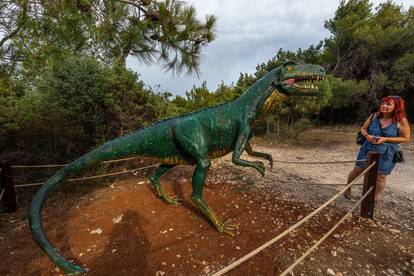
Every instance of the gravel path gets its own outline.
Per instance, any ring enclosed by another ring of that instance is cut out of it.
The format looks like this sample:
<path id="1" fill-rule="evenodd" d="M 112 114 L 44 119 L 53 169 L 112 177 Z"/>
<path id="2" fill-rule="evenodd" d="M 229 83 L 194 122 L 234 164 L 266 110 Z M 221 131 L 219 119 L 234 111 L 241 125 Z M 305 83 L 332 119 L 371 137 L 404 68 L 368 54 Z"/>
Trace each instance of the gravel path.
<path id="1" fill-rule="evenodd" d="M 264 186 L 278 191 L 282 191 L 283 197 L 318 205 L 324 202 L 345 186 L 336 185 L 346 183 L 347 175 L 353 169 L 354 163 L 334 164 L 319 164 L 315 165 L 303 164 L 287 164 L 282 161 L 306 162 L 355 160 L 359 147 L 354 142 L 354 129 L 349 127 L 321 128 L 308 130 L 301 134 L 295 139 L 282 141 L 268 137 L 255 138 L 253 142 L 253 150 L 271 153 L 275 162 L 272 169 L 266 163 L 267 175 L 263 178 L 253 170 L 248 168 L 241 168 L 257 181 L 259 188 Z M 389 177 L 387 187 L 376 207 L 375 218 L 388 225 L 401 227 L 410 230 L 414 230 L 414 142 L 410 142 L 402 145 L 406 161 L 405 163 L 399 163 Z M 350 201 L 340 198 L 333 204 L 339 208 L 349 209 L 362 193 L 362 186 L 356 186 L 353 190 L 354 198 Z M 231 162 L 231 155 L 227 155 L 221 162 Z M 251 159 L 247 155 L 243 154 L 244 158 Z M 315 185 L 317 184 L 334 184 L 332 185 Z M 357 182 L 362 184 L 362 179 Z"/>

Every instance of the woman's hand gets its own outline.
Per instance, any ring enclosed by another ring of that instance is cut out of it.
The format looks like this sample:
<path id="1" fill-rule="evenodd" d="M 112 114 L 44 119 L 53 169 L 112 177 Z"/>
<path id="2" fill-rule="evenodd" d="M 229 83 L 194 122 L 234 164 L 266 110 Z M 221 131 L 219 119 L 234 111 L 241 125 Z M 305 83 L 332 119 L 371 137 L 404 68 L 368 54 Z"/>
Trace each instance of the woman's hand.
<path id="1" fill-rule="evenodd" d="M 370 135 L 366 135 L 366 137 L 365 137 L 367 141 L 374 144 L 375 142 L 374 137 L 376 136 Z"/>
<path id="2" fill-rule="evenodd" d="M 386 137 L 382 137 L 374 136 L 372 138 L 373 142 L 370 143 L 375 144 L 381 144 L 387 142 L 387 138 Z"/>

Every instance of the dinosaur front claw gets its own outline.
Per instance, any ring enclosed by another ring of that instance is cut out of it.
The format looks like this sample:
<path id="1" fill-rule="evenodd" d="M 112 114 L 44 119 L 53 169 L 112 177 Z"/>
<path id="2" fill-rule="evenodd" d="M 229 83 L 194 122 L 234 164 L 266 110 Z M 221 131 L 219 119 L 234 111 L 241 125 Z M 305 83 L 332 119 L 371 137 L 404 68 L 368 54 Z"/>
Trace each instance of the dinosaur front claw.
<path id="1" fill-rule="evenodd" d="M 272 155 L 269 154 L 269 164 L 272 169 L 273 167 L 273 159 Z"/>
<path id="2" fill-rule="evenodd" d="M 260 172 L 263 177 L 265 174 L 265 167 L 263 163 L 259 161 L 255 161 L 254 163 L 253 161 L 253 165 L 256 170 Z"/>

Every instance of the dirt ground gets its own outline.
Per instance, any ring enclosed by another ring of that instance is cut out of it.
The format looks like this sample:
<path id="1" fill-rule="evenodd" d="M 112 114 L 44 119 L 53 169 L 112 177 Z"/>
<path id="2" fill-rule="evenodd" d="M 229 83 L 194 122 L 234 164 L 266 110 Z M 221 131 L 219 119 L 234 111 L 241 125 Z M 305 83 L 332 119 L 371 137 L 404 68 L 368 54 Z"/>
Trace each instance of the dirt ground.
<path id="1" fill-rule="evenodd" d="M 43 216 L 44 225 L 49 238 L 65 257 L 87 267 L 91 275 L 210 275 L 250 252 L 279 234 L 328 200 L 344 186 L 334 185 L 344 183 L 347 175 L 353 164 L 303 165 L 286 164 L 280 161 L 322 161 L 353 160 L 358 149 L 354 142 L 354 128 L 344 127 L 314 129 L 304 132 L 296 139 L 282 142 L 270 137 L 254 139 L 253 149 L 272 153 L 275 163 L 272 169 L 267 165 L 267 174 L 263 178 L 255 170 L 233 166 L 228 156 L 214 161 L 206 182 L 203 196 L 220 217 L 231 220 L 239 225 L 234 236 L 218 234 L 190 201 L 192 166 L 179 166 L 164 177 L 163 184 L 170 193 L 183 197 L 182 206 L 169 206 L 154 195 L 147 181 L 152 169 L 142 171 L 137 175 L 103 185 L 67 184 L 63 191 L 56 191 L 45 205 Z M 376 207 L 374 220 L 359 218 L 359 208 L 315 251 L 293 270 L 294 275 L 414 275 L 414 146 L 412 142 L 403 147 L 407 162 L 398 166 L 390 177 L 386 192 Z M 330 229 L 356 202 L 362 191 L 359 185 L 353 192 L 354 197 L 350 202 L 341 197 L 304 225 L 225 275 L 278 275 L 287 268 Z M 34 242 L 31 237 L 26 218 L 27 209 L 22 206 L 15 214 L 0 214 L 0 275 L 59 275 L 60 273 Z M 26 202 L 20 194 L 20 203 Z"/>

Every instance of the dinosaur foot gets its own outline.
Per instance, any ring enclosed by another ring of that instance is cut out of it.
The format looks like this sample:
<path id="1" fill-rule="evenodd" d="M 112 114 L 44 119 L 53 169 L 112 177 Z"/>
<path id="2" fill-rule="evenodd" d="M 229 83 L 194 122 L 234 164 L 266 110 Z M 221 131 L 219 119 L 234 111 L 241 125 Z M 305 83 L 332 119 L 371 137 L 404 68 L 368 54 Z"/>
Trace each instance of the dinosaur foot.
<path id="1" fill-rule="evenodd" d="M 234 230 L 238 229 L 239 224 L 235 224 L 229 223 L 231 222 L 227 220 L 223 222 L 219 222 L 219 223 L 215 225 L 218 231 L 222 234 L 228 234 L 232 236 L 234 236 Z"/>
<path id="2" fill-rule="evenodd" d="M 165 190 L 165 189 L 158 185 L 154 187 L 156 195 L 160 198 L 166 203 L 172 205 L 181 205 L 180 201 L 184 200 L 180 197 L 176 196 L 172 196 L 168 194 Z"/>
<path id="3" fill-rule="evenodd" d="M 167 194 L 166 195 L 162 195 L 161 198 L 162 200 L 168 204 L 175 205 L 181 205 L 181 201 L 184 200 L 180 197 L 176 196 L 171 196 Z"/>
<path id="4" fill-rule="evenodd" d="M 205 214 L 210 221 L 221 234 L 228 234 L 232 236 L 234 236 L 234 235 L 233 231 L 238 228 L 238 224 L 233 224 L 228 220 L 227 220 L 223 222 L 222 221 L 205 202 L 200 198 L 195 197 L 191 197 L 193 201 L 198 208 L 200 210 Z"/>

